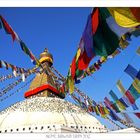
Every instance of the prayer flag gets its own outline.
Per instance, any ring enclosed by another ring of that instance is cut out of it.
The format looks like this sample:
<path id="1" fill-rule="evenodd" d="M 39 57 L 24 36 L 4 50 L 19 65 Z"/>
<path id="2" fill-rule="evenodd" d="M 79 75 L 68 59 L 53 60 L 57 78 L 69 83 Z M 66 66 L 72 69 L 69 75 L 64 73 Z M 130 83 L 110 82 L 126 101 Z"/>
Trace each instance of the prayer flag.
<path id="1" fill-rule="evenodd" d="M 112 98 L 115 102 L 119 99 L 118 98 L 115 93 L 111 90 L 109 93 Z"/>
<path id="2" fill-rule="evenodd" d="M 90 62 L 92 58 L 89 58 L 87 55 L 86 51 L 84 51 L 83 54 L 80 55 L 78 62 L 78 68 L 79 70 L 83 70 L 87 68 L 89 64 L 89 62 Z"/>
<path id="3" fill-rule="evenodd" d="M 139 109 L 135 103 L 131 105 L 133 109 L 134 110 L 138 110 Z"/>
<path id="4" fill-rule="evenodd" d="M 113 120 L 118 121 L 119 119 L 120 118 L 116 115 L 117 114 L 112 111 L 112 110 L 108 111 L 111 112 L 109 114 Z"/>
<path id="5" fill-rule="evenodd" d="M 139 94 L 140 94 L 140 81 L 136 78 L 133 82 L 132 84 Z"/>
<path id="6" fill-rule="evenodd" d="M 119 101 L 121 100 L 117 100 L 116 103 L 119 107 L 119 109 L 123 110 L 127 110 L 126 109 L 123 103 L 121 102 Z"/>
<path id="7" fill-rule="evenodd" d="M 74 80 L 76 69 L 76 65 L 75 56 L 74 58 L 71 65 L 71 75 Z"/>
<path id="8" fill-rule="evenodd" d="M 73 81 L 72 77 L 68 77 L 67 81 L 68 79 L 68 82 L 69 92 L 72 93 L 74 92 L 74 79 Z"/>
<path id="9" fill-rule="evenodd" d="M 124 8 L 125 7 L 121 8 L 122 7 L 117 8 L 113 7 L 109 7 L 108 10 L 109 10 L 111 14 L 114 18 L 116 20 L 117 24 L 123 27 L 129 28 L 131 27 L 135 27 L 139 25 L 140 25 L 139 19 L 138 16 L 138 12 L 135 13 L 134 10 L 133 10 L 128 7 Z M 136 8 L 136 6 L 135 9 L 137 9 L 140 13 L 140 8 Z"/>
<path id="10" fill-rule="evenodd" d="M 125 94 L 126 98 L 127 97 L 131 104 L 134 104 L 135 102 L 135 100 L 131 94 L 129 90 L 127 90 Z"/>
<path id="11" fill-rule="evenodd" d="M 95 34 L 93 35 L 93 39 L 95 54 L 101 56 L 107 56 L 112 54 L 119 46 L 119 39 L 117 35 L 112 31 L 107 23 L 106 19 L 110 16 L 110 14 L 106 8 L 98 8 L 99 10 L 98 22 L 99 21 L 98 27 Z M 95 7 L 93 11 L 96 9 Z M 93 24 L 94 26 L 94 23 Z M 113 39 L 110 39 L 111 38 Z"/>
<path id="12" fill-rule="evenodd" d="M 117 82 L 117 86 L 119 90 L 122 94 L 125 94 L 126 91 L 122 84 L 121 80 L 118 80 Z"/>
<path id="13" fill-rule="evenodd" d="M 140 120 L 140 113 L 138 112 L 139 113 L 134 113 Z"/>
<path id="14" fill-rule="evenodd" d="M 119 100 L 126 108 L 130 106 L 129 105 L 128 101 L 125 100 L 128 98 L 125 97 L 120 98 Z M 124 98 L 125 98 L 125 99 L 124 100 Z"/>
<path id="15" fill-rule="evenodd" d="M 128 88 L 130 89 L 128 89 L 135 100 L 136 100 L 140 97 L 140 93 L 137 91 L 133 85 L 133 84 Z"/>
<path id="16" fill-rule="evenodd" d="M 92 19 L 91 15 L 91 13 L 88 17 L 87 23 L 84 31 L 82 37 L 84 43 L 84 47 L 86 51 L 88 57 L 91 58 L 94 56 L 93 39 L 92 34 L 93 36 L 92 29 L 92 21 L 91 17 Z"/>
<path id="17" fill-rule="evenodd" d="M 125 72 L 134 79 L 135 79 L 136 75 L 137 77 L 138 72 L 134 67 L 129 64 L 124 71 Z"/>
<path id="18" fill-rule="evenodd" d="M 0 17 L 1 21 L 5 30 L 7 34 L 11 34 L 13 41 L 16 39 L 16 36 L 13 30 L 7 22 L 1 15 Z"/>

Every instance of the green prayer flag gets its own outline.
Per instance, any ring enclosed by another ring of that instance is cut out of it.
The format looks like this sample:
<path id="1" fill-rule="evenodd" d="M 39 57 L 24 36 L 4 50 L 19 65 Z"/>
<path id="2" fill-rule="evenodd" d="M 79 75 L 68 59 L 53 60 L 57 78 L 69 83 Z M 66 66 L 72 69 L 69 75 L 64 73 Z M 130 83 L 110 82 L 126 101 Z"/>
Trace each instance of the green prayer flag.
<path id="1" fill-rule="evenodd" d="M 96 32 L 93 36 L 93 37 L 95 52 L 96 55 L 105 56 L 111 55 L 119 46 L 119 39 L 117 35 L 110 29 L 106 21 L 106 19 L 109 15 L 109 14 L 106 8 L 99 8 L 100 12 L 99 17 L 99 24 Z"/>
<path id="2" fill-rule="evenodd" d="M 20 44 L 22 49 L 26 54 L 30 56 L 30 52 L 28 48 L 26 47 L 25 43 L 21 41 Z"/>
<path id="3" fill-rule="evenodd" d="M 134 98 L 136 100 L 140 97 L 140 93 L 138 93 L 138 92 L 132 84 L 129 88 L 129 90 L 131 94 Z"/>

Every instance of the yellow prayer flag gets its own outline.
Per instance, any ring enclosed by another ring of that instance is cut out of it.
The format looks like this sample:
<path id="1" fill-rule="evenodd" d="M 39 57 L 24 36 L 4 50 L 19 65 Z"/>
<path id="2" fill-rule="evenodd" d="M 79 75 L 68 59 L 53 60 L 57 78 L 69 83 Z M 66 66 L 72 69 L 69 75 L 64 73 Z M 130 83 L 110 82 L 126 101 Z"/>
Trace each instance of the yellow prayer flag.
<path id="1" fill-rule="evenodd" d="M 140 25 L 140 21 L 139 23 L 137 20 L 131 12 L 130 8 L 128 7 L 123 8 L 125 7 L 121 8 L 123 7 L 120 8 L 110 7 L 108 9 L 110 13 L 114 18 L 116 20 L 117 24 L 123 27 L 132 28 L 130 27 L 135 27 L 139 25 Z"/>
<path id="2" fill-rule="evenodd" d="M 96 112 L 98 114 L 100 114 L 99 110 L 97 106 L 95 106 Z"/>
<path id="3" fill-rule="evenodd" d="M 73 81 L 72 77 L 68 77 L 67 81 L 68 79 L 68 86 L 70 94 L 72 94 L 74 91 L 74 79 Z"/>
<path id="4" fill-rule="evenodd" d="M 125 106 L 118 100 L 116 102 L 120 109 L 122 110 L 126 110 Z"/>
<path id="5" fill-rule="evenodd" d="M 122 38 L 121 37 L 119 44 L 122 49 L 125 49 L 129 44 L 127 41 Z"/>
<path id="6" fill-rule="evenodd" d="M 104 108 L 105 114 L 108 115 L 109 113 L 108 109 L 105 107 Z"/>
<path id="7" fill-rule="evenodd" d="M 79 48 L 78 48 L 76 56 L 76 63 L 81 53 L 81 49 Z"/>
<path id="8" fill-rule="evenodd" d="M 120 80 L 117 81 L 117 86 L 119 90 L 122 94 L 125 94 L 126 91 L 122 84 Z"/>
<path id="9" fill-rule="evenodd" d="M 140 81 L 136 78 L 133 82 L 132 84 L 139 94 L 140 92 Z"/>

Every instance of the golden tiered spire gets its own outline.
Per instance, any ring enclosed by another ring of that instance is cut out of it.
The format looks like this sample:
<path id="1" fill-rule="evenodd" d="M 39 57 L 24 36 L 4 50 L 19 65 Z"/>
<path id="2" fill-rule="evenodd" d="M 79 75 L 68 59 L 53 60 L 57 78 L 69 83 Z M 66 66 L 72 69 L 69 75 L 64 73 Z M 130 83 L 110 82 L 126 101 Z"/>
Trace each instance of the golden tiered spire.
<path id="1" fill-rule="evenodd" d="M 27 99 L 28 98 L 34 96 L 44 97 L 44 96 L 46 97 L 50 97 L 59 96 L 62 98 L 60 95 L 58 88 L 53 78 L 52 74 L 51 67 L 53 64 L 53 56 L 49 53 L 47 48 L 45 48 L 44 53 L 43 51 L 40 55 L 40 59 L 39 60 L 42 66 L 43 67 L 39 70 L 43 72 L 41 74 L 37 74 L 33 81 L 32 82 L 29 89 L 24 95 Z M 47 74 L 46 72 L 47 70 Z"/>

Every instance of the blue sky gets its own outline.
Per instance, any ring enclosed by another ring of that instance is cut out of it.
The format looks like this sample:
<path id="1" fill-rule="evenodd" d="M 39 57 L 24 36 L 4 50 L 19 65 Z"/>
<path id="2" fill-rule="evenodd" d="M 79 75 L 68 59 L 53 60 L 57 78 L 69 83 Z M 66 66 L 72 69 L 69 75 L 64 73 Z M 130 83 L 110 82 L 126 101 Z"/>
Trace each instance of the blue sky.
<path id="1" fill-rule="evenodd" d="M 0 8 L 0 12 L 2 15 L 4 17 L 25 43 L 30 50 L 34 53 L 36 57 L 39 57 L 39 54 L 47 47 L 53 55 L 54 59 L 54 67 L 58 70 L 65 76 L 66 76 L 71 62 L 76 52 L 79 41 L 85 26 L 88 14 L 90 13 L 92 8 Z M 121 98 L 122 95 L 118 90 L 115 84 L 120 78 L 125 87 L 128 88 L 132 82 L 132 79 L 126 74 L 123 71 L 129 63 L 139 70 L 140 66 L 139 62 L 140 58 L 136 53 L 137 48 L 140 46 L 140 38 L 133 38 L 129 46 L 120 54 L 113 59 L 111 59 L 104 64 L 100 70 L 95 73 L 91 76 L 84 79 L 76 86 L 79 88 L 91 97 L 96 101 L 102 101 L 105 96 L 109 97 L 111 99 L 108 93 L 111 89 Z M 12 43 L 11 36 L 7 35 L 3 29 L 0 32 L 0 60 L 4 60 L 9 63 L 13 64 L 20 67 L 28 68 L 32 68 L 33 66 L 28 56 L 25 55 L 21 50 L 20 45 L 16 42 Z M 23 100 L 23 96 L 28 87 L 27 87 L 21 92 L 17 93 L 6 100 L 0 103 L 0 110 L 1 110 L 16 102 Z M 132 118 L 137 125 L 140 125 L 140 121 L 133 115 L 130 113 L 134 111 L 129 106 L 128 111 Z M 10 70 L 0 69 L 0 75 L 5 75 L 13 72 Z M 0 88 L 4 87 L 8 84 L 14 80 L 10 80 L 0 84 Z M 109 123 L 98 117 L 97 118 L 106 125 L 109 126 Z M 140 105 L 139 98 L 136 102 L 139 107 Z M 25 84 L 26 83 L 22 83 L 19 87 Z M 13 90 L 7 94 L 14 92 Z M 93 59 L 92 64 L 96 59 Z M 27 81 L 31 79 L 28 77 Z"/>

